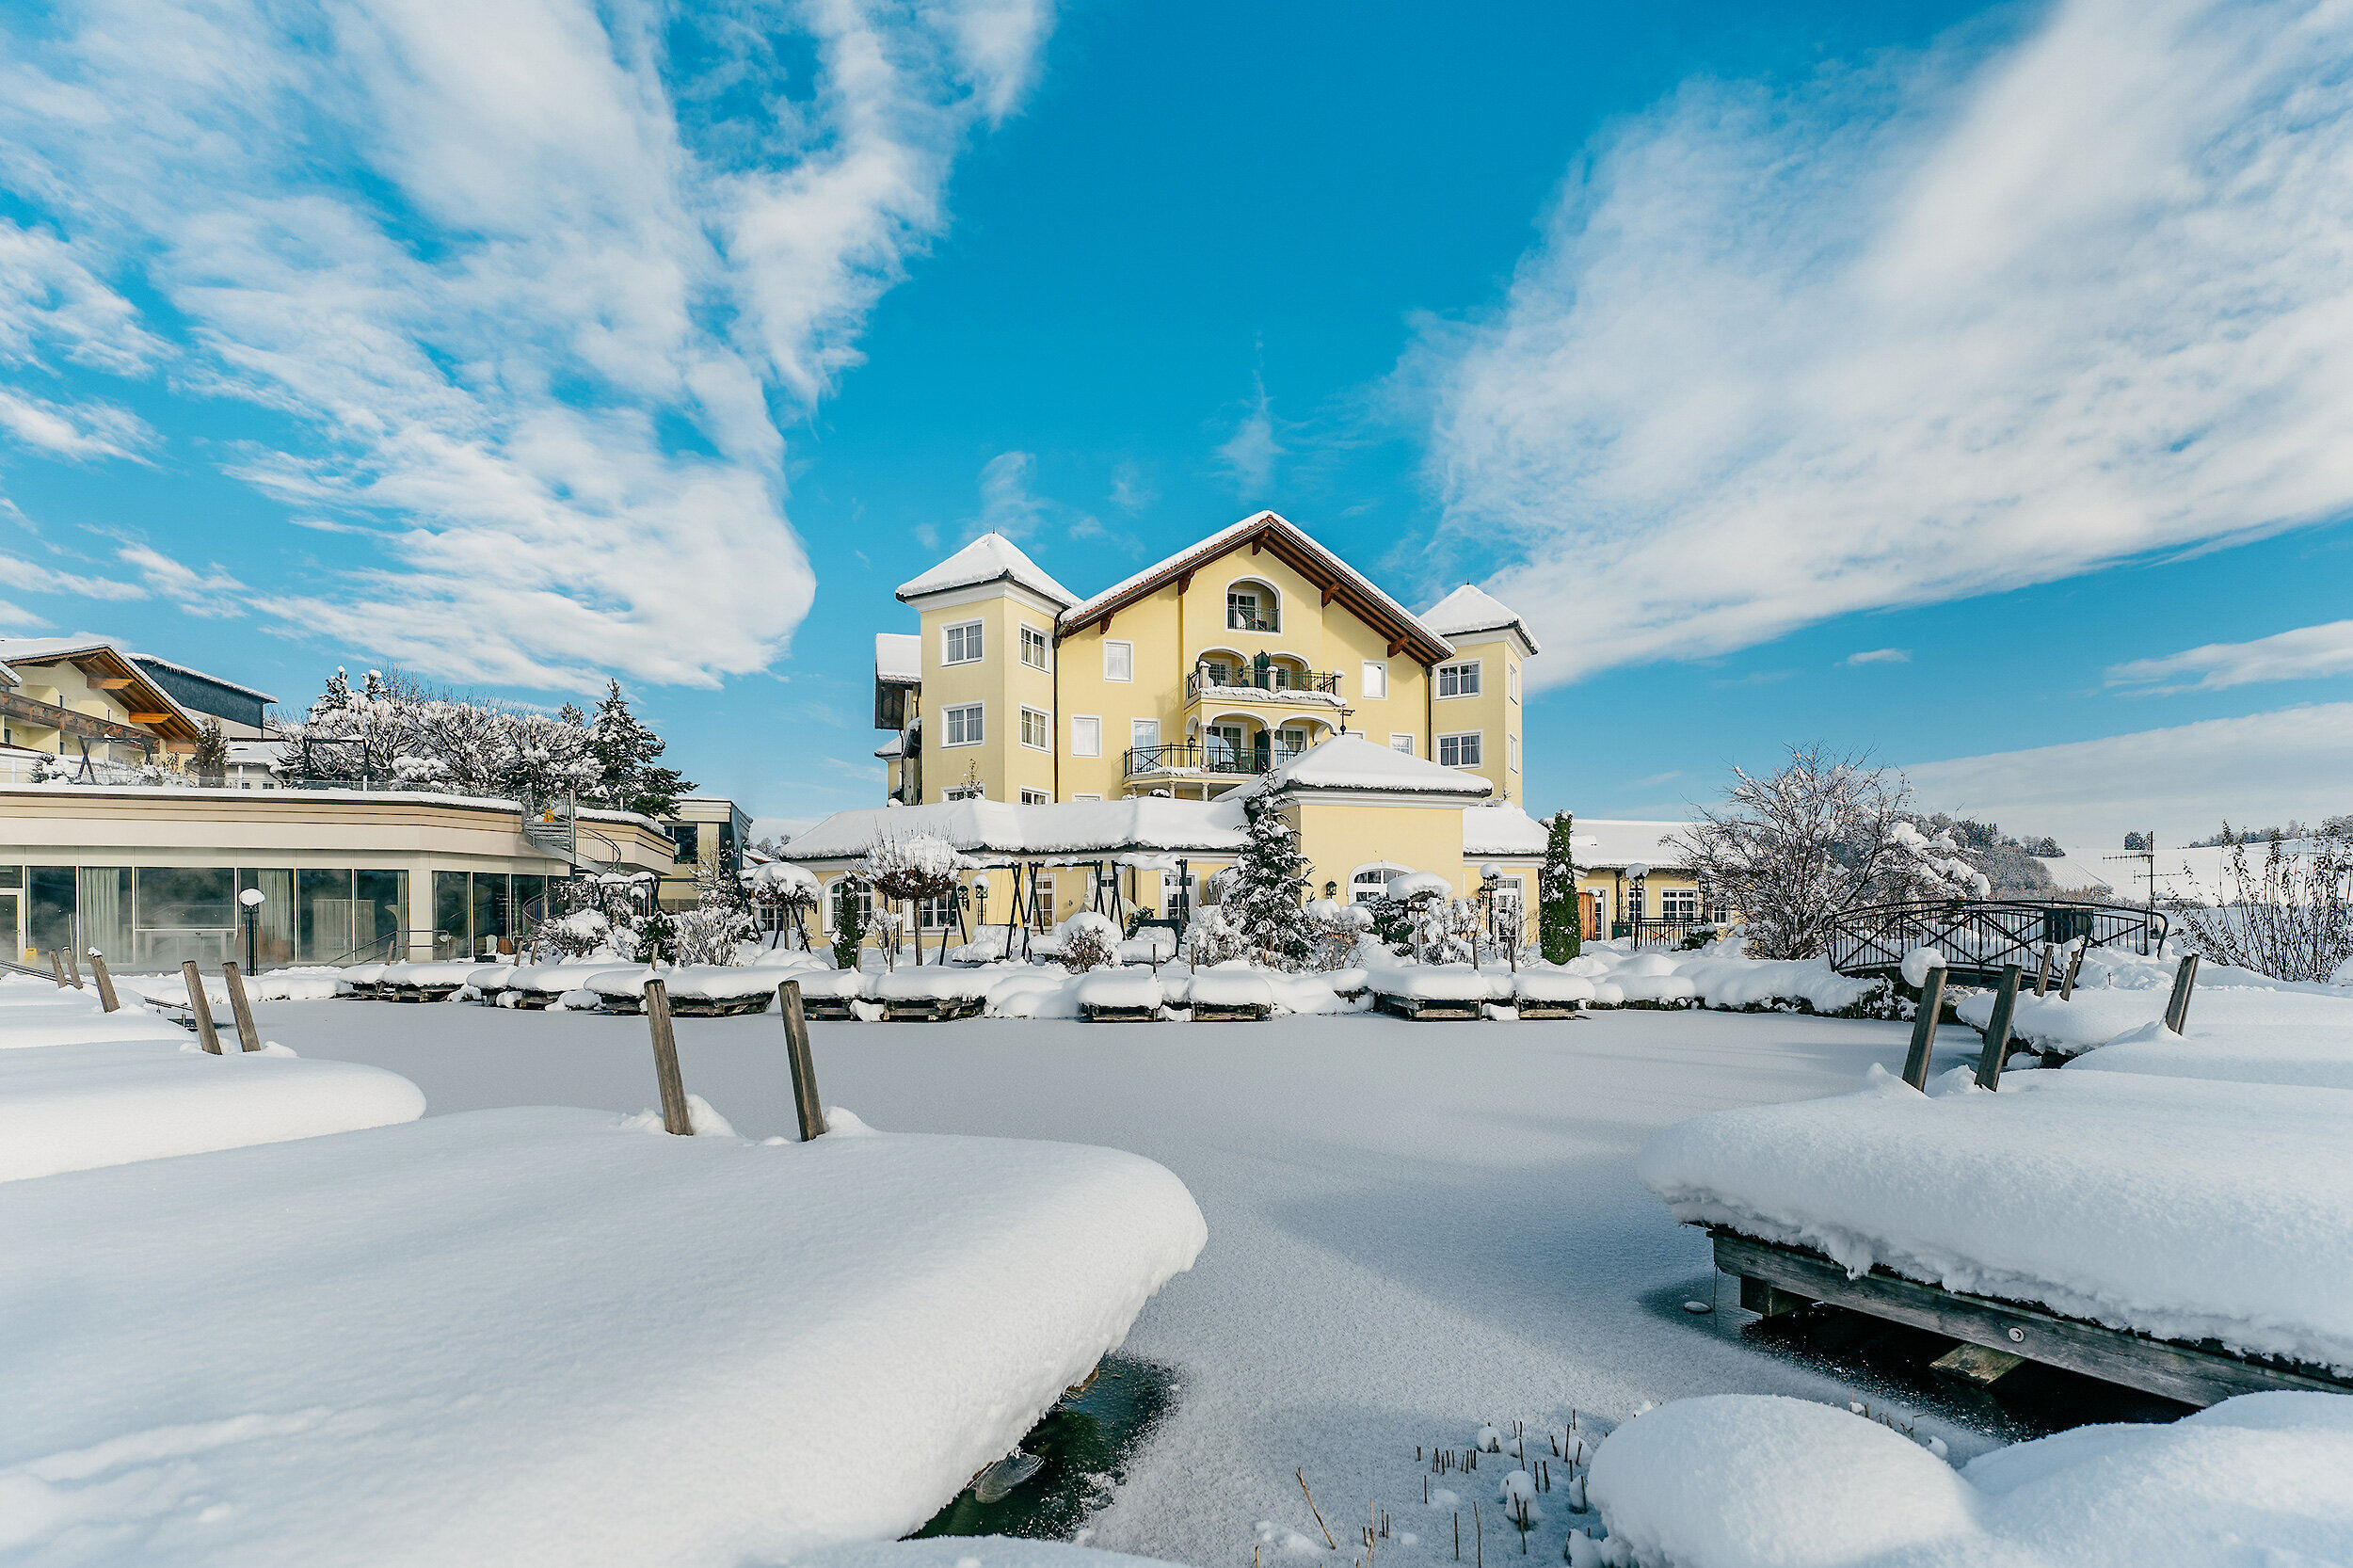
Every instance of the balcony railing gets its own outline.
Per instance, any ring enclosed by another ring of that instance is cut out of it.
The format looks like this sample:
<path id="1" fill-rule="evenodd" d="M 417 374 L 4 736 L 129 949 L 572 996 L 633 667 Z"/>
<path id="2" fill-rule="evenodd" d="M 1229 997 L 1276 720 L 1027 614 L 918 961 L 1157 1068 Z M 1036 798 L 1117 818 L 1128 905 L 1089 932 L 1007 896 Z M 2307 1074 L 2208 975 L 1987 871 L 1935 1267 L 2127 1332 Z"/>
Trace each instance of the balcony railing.
<path id="1" fill-rule="evenodd" d="M 1128 749 L 1126 754 L 1126 776 L 1129 778 L 1159 774 L 1201 774 L 1225 776 L 1250 776 L 1267 773 L 1302 754 L 1302 748 L 1279 744 L 1258 747 L 1187 742 Z"/>
<path id="2" fill-rule="evenodd" d="M 1229 670 L 1225 680 L 1213 680 L 1210 672 L 1197 666 L 1187 678 L 1187 701 L 1196 701 L 1206 695 L 1280 699 L 1310 696 L 1337 701 L 1340 677 L 1337 672 L 1294 671 L 1272 665 L 1263 674 L 1245 667 Z"/>
<path id="3" fill-rule="evenodd" d="M 1273 615 L 1260 615 L 1228 606 L 1228 630 L 1273 633 L 1279 632 L 1279 622 Z"/>

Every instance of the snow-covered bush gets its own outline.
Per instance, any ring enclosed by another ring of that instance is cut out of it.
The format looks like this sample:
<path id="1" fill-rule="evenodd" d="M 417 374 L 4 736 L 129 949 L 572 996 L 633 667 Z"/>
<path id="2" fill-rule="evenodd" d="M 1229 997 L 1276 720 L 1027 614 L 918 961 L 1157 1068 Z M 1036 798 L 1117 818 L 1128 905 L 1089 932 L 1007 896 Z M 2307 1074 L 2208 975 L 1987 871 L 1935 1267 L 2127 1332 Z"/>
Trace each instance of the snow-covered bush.
<path id="1" fill-rule="evenodd" d="M 1118 962 L 1116 950 L 1120 939 L 1117 925 L 1107 917 L 1092 911 L 1083 911 L 1072 916 L 1062 927 L 1060 941 L 1062 965 L 1074 973 L 1098 968 L 1115 967 Z"/>
<path id="2" fill-rule="evenodd" d="M 533 954 L 543 963 L 581 958 L 610 946 L 610 923 L 608 918 L 597 908 L 578 908 L 559 918 L 542 920 L 532 932 Z"/>
<path id="3" fill-rule="evenodd" d="M 1221 905 L 1211 905 L 1201 909 L 1195 916 L 1187 933 L 1187 954 L 1192 968 L 1198 969 L 1252 956 L 1252 945 L 1248 936 Z"/>
<path id="4" fill-rule="evenodd" d="M 2224 871 L 2228 886 L 2222 904 L 2213 907 L 2184 904 L 2173 906 L 2186 937 L 2209 959 L 2281 980 L 2332 982 L 2353 959 L 2353 830 L 2332 824 L 2313 836 L 2294 842 L 2281 836 L 2271 837 L 2261 859 L 2250 864 L 2245 839 L 2233 839 Z"/>

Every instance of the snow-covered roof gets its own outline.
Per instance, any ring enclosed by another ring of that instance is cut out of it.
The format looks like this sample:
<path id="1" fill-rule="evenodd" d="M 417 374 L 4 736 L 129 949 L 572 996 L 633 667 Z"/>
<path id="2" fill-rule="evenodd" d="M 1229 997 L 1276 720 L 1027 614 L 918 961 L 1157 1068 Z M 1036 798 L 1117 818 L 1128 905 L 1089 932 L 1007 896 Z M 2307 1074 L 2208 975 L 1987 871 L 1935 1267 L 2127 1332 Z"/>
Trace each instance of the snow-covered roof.
<path id="1" fill-rule="evenodd" d="M 930 833 L 947 840 L 960 852 L 984 859 L 1080 859 L 1134 851 L 1233 855 L 1243 840 L 1241 804 L 1234 798 L 1206 802 L 1145 797 L 1112 801 L 1022 805 L 977 799 L 893 808 L 850 809 L 834 813 L 791 840 L 783 857 L 801 863 L 856 859 L 880 839 Z"/>
<path id="2" fill-rule="evenodd" d="M 904 735 L 896 735 L 880 746 L 874 749 L 873 756 L 888 760 L 900 759 L 904 756 Z"/>
<path id="3" fill-rule="evenodd" d="M 1374 744 L 1359 734 L 1348 733 L 1322 740 L 1263 776 L 1249 792 L 1271 794 L 1289 790 L 1343 791 L 1479 798 L 1490 794 L 1494 787 L 1486 778 Z"/>
<path id="4" fill-rule="evenodd" d="M 874 635 L 874 663 L 877 680 L 897 684 L 920 683 L 922 639 L 919 633 L 896 633 L 881 632 Z"/>
<path id="5" fill-rule="evenodd" d="M 47 664 L 67 660 L 79 655 L 101 652 L 112 654 L 162 702 L 164 711 L 194 728 L 200 724 L 188 710 L 136 663 L 137 657 L 130 648 L 114 638 L 96 634 L 77 633 L 69 636 L 43 638 L 0 637 L 0 663 L 11 664 Z"/>
<path id="6" fill-rule="evenodd" d="M 174 661 L 143 652 L 129 655 L 141 664 L 157 665 L 255 698 L 266 704 L 274 704 L 278 700 L 274 696 L 244 684 L 220 678 Z"/>
<path id="7" fill-rule="evenodd" d="M 1419 616 L 1425 624 L 1450 640 L 1490 632 L 1513 631 L 1520 636 L 1531 655 L 1540 649 L 1520 616 L 1472 584 L 1465 583 Z"/>
<path id="8" fill-rule="evenodd" d="M 1549 834 L 1546 824 L 1531 817 L 1518 803 L 1504 801 L 1464 808 L 1464 856 L 1467 861 L 1494 856 L 1542 856 L 1547 845 Z"/>
<path id="9" fill-rule="evenodd" d="M 1685 863 L 1687 852 L 1671 840 L 1691 826 L 1689 823 L 1670 821 L 1613 821 L 1576 817 L 1572 832 L 1572 860 L 1580 869 L 1620 870 L 1639 864 L 1664 869 L 1680 869 Z"/>
<path id="10" fill-rule="evenodd" d="M 1061 625 L 1071 630 L 1098 616 L 1114 612 L 1128 600 L 1202 567 L 1257 535 L 1263 535 L 1280 559 L 1287 552 L 1315 569 L 1303 573 L 1313 578 L 1318 572 L 1344 585 L 1375 618 L 1392 621 L 1394 630 L 1424 640 L 1423 654 L 1440 656 L 1452 651 L 1445 637 L 1363 575 L 1279 514 L 1262 510 L 1241 520 L 1138 572 L 1062 614 Z"/>
<path id="11" fill-rule="evenodd" d="M 925 572 L 900 585 L 895 596 L 903 601 L 1000 581 L 1010 581 L 1064 608 L 1076 601 L 1076 596 L 1049 576 L 1006 536 L 994 532 L 984 534 Z"/>
<path id="12" fill-rule="evenodd" d="M 16 685 L 22 683 L 16 672 L 4 662 L 0 662 L 0 685 Z"/>

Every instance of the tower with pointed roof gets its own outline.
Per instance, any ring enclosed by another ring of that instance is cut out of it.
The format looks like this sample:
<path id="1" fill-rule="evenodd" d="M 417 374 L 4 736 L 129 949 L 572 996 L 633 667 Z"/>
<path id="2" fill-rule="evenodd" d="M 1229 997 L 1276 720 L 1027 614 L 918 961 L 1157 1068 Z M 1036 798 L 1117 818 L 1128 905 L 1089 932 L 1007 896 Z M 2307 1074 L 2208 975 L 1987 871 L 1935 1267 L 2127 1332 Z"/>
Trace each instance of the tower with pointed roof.
<path id="1" fill-rule="evenodd" d="M 1473 584 L 1463 584 L 1421 616 L 1424 622 L 1449 641 L 1454 654 L 1434 669 L 1432 705 L 1434 760 L 1479 773 L 1495 785 L 1497 798 L 1525 803 L 1522 748 L 1524 664 L 1539 648 L 1520 616 Z"/>

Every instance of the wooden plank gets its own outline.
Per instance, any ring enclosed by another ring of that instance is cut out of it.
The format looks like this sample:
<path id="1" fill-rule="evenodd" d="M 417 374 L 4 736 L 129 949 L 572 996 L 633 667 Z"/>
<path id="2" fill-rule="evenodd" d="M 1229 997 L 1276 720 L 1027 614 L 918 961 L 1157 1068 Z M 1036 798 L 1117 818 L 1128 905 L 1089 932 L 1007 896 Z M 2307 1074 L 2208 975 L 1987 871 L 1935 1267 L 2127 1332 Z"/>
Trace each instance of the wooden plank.
<path id="1" fill-rule="evenodd" d="M 223 971 L 242 1049 L 248 1052 L 261 1050 L 262 1047 L 241 972 L 235 961 L 224 961 Z"/>
<path id="2" fill-rule="evenodd" d="M 2057 1315 L 2025 1304 L 1945 1290 L 1878 1269 L 1852 1280 L 1842 1266 L 1817 1254 L 1717 1229 L 1713 1233 L 1718 1269 L 1826 1303 L 2202 1407 L 2242 1393 L 2283 1387 L 2353 1393 L 2353 1382 L 2321 1372 L 2252 1361 L 2200 1346 L 2161 1340 Z"/>
<path id="3" fill-rule="evenodd" d="M 1963 1341 L 1931 1363 L 1930 1369 L 1934 1373 L 1982 1387 L 1990 1387 L 2017 1368 L 2027 1364 L 2027 1358 L 2007 1352 Z"/>
<path id="4" fill-rule="evenodd" d="M 787 1044 L 789 1068 L 798 1127 L 804 1143 L 824 1134 L 827 1129 L 816 1083 L 802 995 L 798 981 L 781 982 L 777 992 Z"/>
<path id="5" fill-rule="evenodd" d="M 1784 1290 L 1767 1281 L 1744 1275 L 1739 1277 L 1739 1304 L 1742 1308 L 1769 1318 L 1781 1315 L 1805 1305 L 1813 1304 L 1811 1299 Z"/>
<path id="6" fill-rule="evenodd" d="M 691 1137 L 693 1130 L 677 1052 L 664 981 L 655 977 L 645 982 L 644 1003 L 656 1061 L 658 1088 L 665 1133 Z"/>
<path id="7" fill-rule="evenodd" d="M 210 1008 L 208 996 L 197 965 L 194 960 L 184 960 L 183 973 L 189 996 L 189 1003 L 201 1048 L 206 1052 L 218 1055 L 223 1053 Z"/>
<path id="8" fill-rule="evenodd" d="M 102 1011 L 107 1013 L 119 1010 L 120 1004 L 103 953 L 93 948 L 90 956 L 92 972 L 102 1001 Z"/>
<path id="9" fill-rule="evenodd" d="M 2184 956 L 2180 963 L 2165 1014 L 2165 1026 L 2176 1034 L 2185 1032 L 2187 1012 L 2200 962 L 2200 954 L 2191 953 Z"/>
<path id="10" fill-rule="evenodd" d="M 2022 972 L 2018 964 L 2004 965 L 1999 984 L 1984 1035 L 1984 1045 L 1976 1075 L 1977 1086 L 1990 1090 L 1996 1089 L 2006 1059 Z"/>
<path id="11" fill-rule="evenodd" d="M 1930 968 L 1924 984 L 1902 1076 L 1905 1082 L 1915 1088 L 1925 1090 L 1930 1055 L 1942 1008 L 1946 971 L 1944 966 Z"/>

